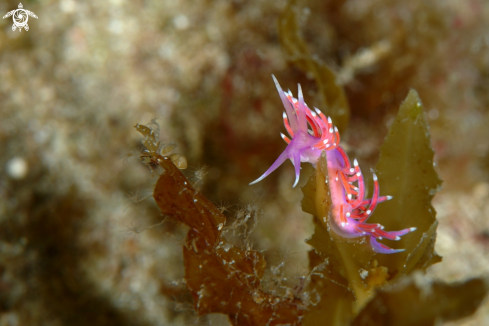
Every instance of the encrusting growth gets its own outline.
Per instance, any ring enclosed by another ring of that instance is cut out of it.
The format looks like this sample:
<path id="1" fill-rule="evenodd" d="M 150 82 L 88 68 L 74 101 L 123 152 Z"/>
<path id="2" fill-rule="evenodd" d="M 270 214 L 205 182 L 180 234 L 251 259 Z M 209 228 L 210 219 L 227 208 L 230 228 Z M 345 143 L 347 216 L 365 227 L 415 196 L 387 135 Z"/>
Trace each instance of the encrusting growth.
<path id="1" fill-rule="evenodd" d="M 283 113 L 283 121 L 290 138 L 281 134 L 284 141 L 288 144 L 286 148 L 273 164 L 261 177 L 254 181 L 250 185 L 261 181 L 275 170 L 287 159 L 291 160 L 295 168 L 296 179 L 293 188 L 297 185 L 300 177 L 300 162 L 309 162 L 315 167 L 323 150 L 326 151 L 328 170 L 328 183 L 330 190 L 332 202 L 332 217 L 330 221 L 330 226 L 338 235 L 348 238 L 369 236 L 372 249 L 378 253 L 389 254 L 403 251 L 405 249 L 392 249 L 377 241 L 385 238 L 391 240 L 400 240 L 400 237 L 417 229 L 409 228 L 399 231 L 384 231 L 384 227 L 379 224 L 366 223 L 379 203 L 392 199 L 392 196 L 379 196 L 380 191 L 377 176 L 373 174 L 374 187 L 373 198 L 365 199 L 365 185 L 363 175 L 356 159 L 354 161 L 352 166 L 348 157 L 343 148 L 339 145 L 340 137 L 338 130 L 333 124 L 331 118 L 327 117 L 317 108 L 313 111 L 305 103 L 300 85 L 298 85 L 298 99 L 294 98 L 289 89 L 287 93 L 283 91 L 275 77 L 272 75 L 286 112 Z"/>

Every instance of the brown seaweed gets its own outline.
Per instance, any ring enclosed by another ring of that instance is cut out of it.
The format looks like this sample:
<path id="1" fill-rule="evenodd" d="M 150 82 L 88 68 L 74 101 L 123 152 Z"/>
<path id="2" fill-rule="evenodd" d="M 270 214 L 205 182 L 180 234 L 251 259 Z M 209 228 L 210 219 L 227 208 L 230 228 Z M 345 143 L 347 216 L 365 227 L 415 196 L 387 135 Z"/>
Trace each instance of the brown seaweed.
<path id="1" fill-rule="evenodd" d="M 264 292 L 261 288 L 261 280 L 265 271 L 266 263 L 262 254 L 255 250 L 237 248 L 221 236 L 227 219 L 216 206 L 196 190 L 169 158 L 158 153 L 159 143 L 150 129 L 137 124 L 136 129 L 146 136 L 142 143 L 149 144 L 148 152 L 142 155 L 149 165 L 159 165 L 163 171 L 155 185 L 153 197 L 164 215 L 176 219 L 190 228 L 187 235 L 183 249 L 186 284 L 194 299 L 195 310 L 200 314 L 216 312 L 227 314 L 234 325 L 259 325 L 298 324 L 303 312 L 303 306 L 300 299 L 277 296 Z"/>

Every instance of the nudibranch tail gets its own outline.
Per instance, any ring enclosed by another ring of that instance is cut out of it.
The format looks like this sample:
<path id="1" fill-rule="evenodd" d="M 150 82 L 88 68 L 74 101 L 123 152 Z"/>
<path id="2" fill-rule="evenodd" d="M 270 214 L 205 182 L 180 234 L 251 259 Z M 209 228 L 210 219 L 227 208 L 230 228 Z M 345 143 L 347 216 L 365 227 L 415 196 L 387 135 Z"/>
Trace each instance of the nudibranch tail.
<path id="1" fill-rule="evenodd" d="M 378 242 L 374 236 L 371 236 L 370 239 L 370 244 L 373 250 L 378 253 L 386 254 L 390 254 L 404 251 L 404 249 L 393 249 L 383 244 Z"/>
<path id="2" fill-rule="evenodd" d="M 290 91 L 284 92 L 275 77 L 272 75 L 278 92 L 284 106 L 283 121 L 290 138 L 281 133 L 281 137 L 287 144 L 286 148 L 264 174 L 249 185 L 254 184 L 262 180 L 269 175 L 288 159 L 292 160 L 296 175 L 293 187 L 297 186 L 300 175 L 300 162 L 308 162 L 316 166 L 323 149 L 326 153 L 328 174 L 328 180 L 332 203 L 332 218 L 330 218 L 330 225 L 334 232 L 343 237 L 351 238 L 369 236 L 372 249 L 378 253 L 389 254 L 403 251 L 403 249 L 393 249 L 377 241 L 385 238 L 391 240 L 400 240 L 400 237 L 417 229 L 409 228 L 399 231 L 383 231 L 384 227 L 379 224 L 366 223 L 379 203 L 392 199 L 392 196 L 381 196 L 377 176 L 373 174 L 374 188 L 372 198 L 365 200 L 365 184 L 363 175 L 356 159 L 351 164 L 347 154 L 339 144 L 340 138 L 338 130 L 333 124 L 331 118 L 325 116 L 319 109 L 311 110 L 304 101 L 302 90 L 298 84 L 298 99 L 294 98 Z"/>
<path id="3" fill-rule="evenodd" d="M 328 180 L 332 201 L 332 218 L 330 218 L 330 226 L 337 234 L 348 238 L 352 238 L 366 236 L 370 236 L 370 243 L 373 250 L 378 253 L 388 254 L 404 251 L 401 249 L 392 249 L 385 245 L 376 241 L 384 239 L 395 240 L 400 240 L 400 237 L 417 229 L 415 228 L 409 228 L 399 231 L 384 231 L 383 225 L 372 223 L 367 223 L 367 221 L 372 214 L 379 203 L 392 199 L 392 196 L 379 196 L 380 190 L 377 174 L 373 174 L 374 188 L 372 198 L 365 200 L 365 184 L 363 175 L 355 158 L 352 168 L 346 154 L 340 145 L 333 151 L 327 153 L 328 175 Z"/>

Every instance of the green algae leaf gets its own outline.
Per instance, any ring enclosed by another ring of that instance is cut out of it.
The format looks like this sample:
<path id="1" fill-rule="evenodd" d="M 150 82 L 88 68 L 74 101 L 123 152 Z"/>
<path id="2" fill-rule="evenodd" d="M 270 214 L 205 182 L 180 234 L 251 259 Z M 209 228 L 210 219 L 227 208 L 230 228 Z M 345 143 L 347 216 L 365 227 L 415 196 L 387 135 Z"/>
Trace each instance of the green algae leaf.
<path id="1" fill-rule="evenodd" d="M 323 152 L 316 168 L 316 172 L 302 189 L 304 196 L 302 203 L 303 210 L 314 215 L 315 231 L 311 238 L 306 242 L 314 248 L 309 254 L 312 279 L 321 298 L 321 303 L 309 308 L 304 318 L 305 324 L 313 325 L 322 319 L 321 323 L 328 325 L 340 325 L 354 318 L 376 295 L 376 291 L 380 288 L 396 282 L 398 278 L 415 270 L 423 270 L 441 259 L 434 252 L 437 224 L 431 200 L 441 183 L 433 167 L 433 152 L 430 146 L 429 130 L 423 112 L 421 102 L 415 91 L 411 91 L 401 106 L 397 117 L 381 150 L 381 157 L 378 167 L 382 195 L 393 195 L 394 199 L 379 206 L 372 220 L 383 224 L 387 231 L 404 229 L 410 227 L 418 227 L 417 231 L 403 237 L 398 247 L 405 248 L 406 252 L 387 255 L 374 253 L 365 237 L 349 239 L 337 235 L 329 226 L 331 215 L 331 198 L 327 182 L 328 176 L 326 157 L 327 152 Z"/>
<path id="2" fill-rule="evenodd" d="M 395 284 L 387 287 L 378 292 L 374 299 L 367 305 L 351 324 L 353 326 L 406 326 L 413 325 L 426 326 L 439 325 L 444 322 L 459 319 L 473 314 L 483 300 L 489 289 L 489 278 L 479 278 L 466 281 L 462 283 L 450 284 L 426 280 L 422 274 L 417 272 Z"/>
<path id="3" fill-rule="evenodd" d="M 410 227 L 417 227 L 416 231 L 402 237 L 400 241 L 387 243 L 392 247 L 405 249 L 405 251 L 391 255 L 377 255 L 379 264 L 388 268 L 392 276 L 399 277 L 409 273 L 418 268 L 425 269 L 431 264 L 441 261 L 441 257 L 434 253 L 434 244 L 436 236 L 436 226 L 435 211 L 431 204 L 431 200 L 440 187 L 441 182 L 434 168 L 433 158 L 434 154 L 430 144 L 430 134 L 420 98 L 415 90 L 411 90 L 400 108 L 397 116 L 380 151 L 380 158 L 376 168 L 381 189 L 381 195 L 392 195 L 393 199 L 378 206 L 376 211 L 369 222 L 376 222 L 384 225 L 387 231 L 404 229 Z"/>
<path id="4" fill-rule="evenodd" d="M 301 35 L 299 26 L 297 22 L 296 5 L 296 0 L 291 0 L 287 5 L 279 19 L 279 33 L 283 46 L 291 61 L 307 74 L 313 76 L 317 84 L 321 102 L 319 107 L 326 108 L 325 114 L 332 118 L 341 133 L 345 130 L 349 120 L 350 115 L 350 111 L 343 87 L 337 84 L 337 76 L 328 66 L 310 54 L 306 44 Z"/>
<path id="5" fill-rule="evenodd" d="M 433 264 L 441 261 L 441 257 L 437 255 L 434 251 L 434 247 L 436 238 L 436 230 L 438 223 L 436 220 L 431 226 L 427 232 L 423 233 L 422 237 L 419 243 L 408 256 L 402 272 L 405 275 L 415 270 L 426 270 L 426 268 Z"/>
<path id="6" fill-rule="evenodd" d="M 301 189 L 303 194 L 303 198 L 301 201 L 301 206 L 303 211 L 317 217 L 316 204 L 316 174 L 314 170 L 314 173 L 309 176 L 305 185 Z M 328 205 L 331 205 L 330 201 Z"/>
<path id="7" fill-rule="evenodd" d="M 329 226 L 329 222 L 331 207 L 331 199 L 328 185 L 326 182 L 328 175 L 326 158 L 327 152 L 323 152 L 316 169 L 316 174 L 311 176 L 306 185 L 302 189 L 304 196 L 302 203 L 304 211 L 315 214 L 315 230 L 313 236 L 305 242 L 315 248 L 309 254 L 312 279 L 315 283 L 311 284 L 316 286 L 315 290 L 321 295 L 321 303 L 313 307 L 309 307 L 304 319 L 306 325 L 316 325 L 321 317 L 321 324 L 328 325 L 344 325 L 346 320 L 353 318 L 375 293 L 375 288 L 382 285 L 386 282 L 387 274 L 373 259 L 374 253 L 364 238 L 356 239 L 348 239 L 337 235 Z M 321 270 L 316 270 L 319 265 Z"/>
<path id="8" fill-rule="evenodd" d="M 348 288 L 344 279 L 331 268 L 332 263 L 328 260 L 325 260 L 312 249 L 309 253 L 310 266 L 311 268 L 310 282 L 307 290 L 312 304 L 308 306 L 308 308 L 303 319 L 303 325 L 312 325 L 339 326 L 348 325 L 352 318 L 352 303 L 354 299 L 352 292 Z M 324 230 L 321 226 L 321 231 Z"/>
<path id="9" fill-rule="evenodd" d="M 309 252 L 310 282 L 307 289 L 312 302 L 307 309 L 303 321 L 303 325 L 316 325 L 339 326 L 348 324 L 352 317 L 352 305 L 355 297 L 349 287 L 347 279 L 341 275 L 341 263 L 333 253 L 335 245 L 326 226 L 331 204 L 329 189 L 324 182 L 327 178 L 327 173 L 325 157 L 321 157 L 315 173 L 311 175 L 305 186 L 301 188 L 304 195 L 302 202 L 302 210 L 314 215 L 315 230 L 313 236 L 305 242 L 315 248 Z M 320 215 L 322 220 L 318 220 Z"/>

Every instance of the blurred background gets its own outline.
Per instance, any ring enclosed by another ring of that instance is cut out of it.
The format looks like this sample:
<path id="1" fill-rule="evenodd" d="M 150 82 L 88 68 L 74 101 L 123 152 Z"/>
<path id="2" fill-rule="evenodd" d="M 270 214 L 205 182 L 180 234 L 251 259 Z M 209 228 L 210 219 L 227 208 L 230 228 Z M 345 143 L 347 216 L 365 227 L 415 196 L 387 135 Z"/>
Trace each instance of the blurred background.
<path id="1" fill-rule="evenodd" d="M 275 74 L 284 89 L 290 88 L 296 95 L 297 83 L 302 85 L 307 103 L 315 104 L 319 89 L 310 75 L 292 64 L 282 45 L 277 23 L 288 2 L 251 0 L 103 1 L 23 1 L 24 8 L 35 13 L 39 18 L 28 17 L 29 31 L 12 31 L 12 17 L 0 20 L 0 285 L 0 325 L 230 325 L 222 315 L 195 316 L 183 279 L 182 244 L 187 231 L 181 226 L 163 218 L 150 196 L 156 176 L 135 158 L 142 138 L 132 126 L 154 120 L 160 125 L 162 142 L 177 142 L 177 152 L 186 156 L 189 166 L 185 173 L 197 180 L 202 192 L 225 211 L 231 221 L 243 206 L 251 205 L 261 212 L 252 237 L 255 248 L 264 251 L 270 266 L 284 262 L 291 274 L 307 271 L 307 246 L 303 241 L 312 234 L 312 219 L 300 209 L 301 189 L 292 189 L 294 176 L 292 164 L 286 163 L 266 179 L 253 187 L 247 184 L 260 176 L 286 147 L 278 133 L 284 131 L 281 117 L 283 108 L 270 75 Z M 439 223 L 436 250 L 445 260 L 429 269 L 428 276 L 450 282 L 489 274 L 489 2 L 481 0 L 388 1 L 384 0 L 299 0 L 296 9 L 300 30 L 311 54 L 336 71 L 350 103 L 351 119 L 341 138 L 351 157 L 357 157 L 364 172 L 376 166 L 380 147 L 398 108 L 411 87 L 420 93 L 431 129 L 432 143 L 443 188 L 433 199 Z M 489 304 L 488 299 L 474 316 L 449 325 L 489 325 Z M 18 7 L 18 1 L 1 1 L 1 16 Z"/>

